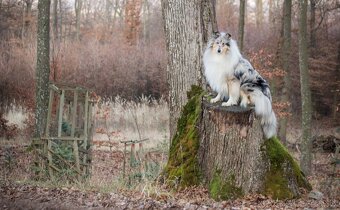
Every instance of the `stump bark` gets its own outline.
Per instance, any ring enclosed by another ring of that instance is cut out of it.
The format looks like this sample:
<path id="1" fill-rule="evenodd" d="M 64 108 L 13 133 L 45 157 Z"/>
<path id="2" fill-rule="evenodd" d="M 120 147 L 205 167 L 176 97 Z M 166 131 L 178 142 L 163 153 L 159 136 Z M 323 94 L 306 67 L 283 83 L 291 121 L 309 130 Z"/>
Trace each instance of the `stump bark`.
<path id="1" fill-rule="evenodd" d="M 264 141 L 260 123 L 255 117 L 255 112 L 251 109 L 245 109 L 238 106 L 226 107 L 222 107 L 221 103 L 215 104 L 210 104 L 207 100 L 203 100 L 202 105 L 202 119 L 200 125 L 200 145 L 198 153 L 199 163 L 204 181 L 208 183 L 218 175 L 222 178 L 230 181 L 236 187 L 242 189 L 243 193 L 255 192 L 259 190 L 261 186 L 261 182 L 265 168 L 262 158 L 261 147 Z"/>
<path id="2" fill-rule="evenodd" d="M 301 171 L 299 166 L 286 149 L 277 138 L 264 139 L 262 130 L 259 119 L 257 119 L 252 109 L 244 109 L 237 106 L 229 107 L 223 107 L 219 104 L 213 104 L 209 103 L 207 98 L 203 97 L 205 94 L 199 87 L 193 86 L 191 91 L 188 94 L 188 102 L 184 107 L 177 125 L 177 131 L 172 141 L 168 163 L 164 171 L 164 175 L 167 179 L 168 183 L 180 187 L 203 184 L 208 188 L 211 195 L 214 199 L 223 200 L 234 198 L 251 193 L 260 193 L 271 197 L 275 199 L 288 199 L 299 197 L 301 189 L 310 190 L 310 185 Z"/>

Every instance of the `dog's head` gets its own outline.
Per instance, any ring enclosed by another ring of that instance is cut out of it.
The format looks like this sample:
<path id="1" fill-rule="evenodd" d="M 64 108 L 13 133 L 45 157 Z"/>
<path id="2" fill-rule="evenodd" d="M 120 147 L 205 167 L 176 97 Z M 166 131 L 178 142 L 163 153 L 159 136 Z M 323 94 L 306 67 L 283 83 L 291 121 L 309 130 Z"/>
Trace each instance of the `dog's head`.
<path id="1" fill-rule="evenodd" d="M 214 53 L 223 55 L 227 54 L 230 49 L 230 46 L 231 36 L 229 33 L 221 32 L 214 32 L 212 37 L 209 43 L 209 46 L 210 48 Z"/>

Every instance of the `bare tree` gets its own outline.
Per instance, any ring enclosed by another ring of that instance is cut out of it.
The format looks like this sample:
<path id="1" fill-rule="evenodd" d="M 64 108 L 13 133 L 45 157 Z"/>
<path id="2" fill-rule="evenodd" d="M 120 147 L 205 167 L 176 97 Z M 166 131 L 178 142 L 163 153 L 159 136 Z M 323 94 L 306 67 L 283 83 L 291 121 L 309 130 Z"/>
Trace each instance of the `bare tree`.
<path id="1" fill-rule="evenodd" d="M 130 45 L 132 45 L 136 44 L 138 35 L 140 31 L 140 22 L 141 24 L 140 18 L 140 14 L 142 6 L 142 0 L 135 0 L 137 1 L 131 0 L 127 0 L 125 7 L 125 35 L 127 40 Z"/>
<path id="2" fill-rule="evenodd" d="M 36 95 L 35 126 L 35 132 L 34 137 L 39 138 L 43 133 L 44 127 L 46 123 L 48 109 L 49 91 L 49 82 L 50 70 L 49 53 L 50 47 L 49 43 L 50 39 L 49 35 L 50 25 L 50 0 L 39 0 L 38 5 L 38 21 L 37 44 L 37 54 L 36 77 Z"/>
<path id="3" fill-rule="evenodd" d="M 315 18 L 316 12 L 316 0 L 310 0 L 310 46 L 311 48 L 315 48 L 316 46 L 316 42 L 315 31 L 316 33 L 315 26 L 315 20 L 316 16 Z M 313 50 L 312 51 L 313 53 Z"/>
<path id="4" fill-rule="evenodd" d="M 245 17 L 245 12 L 246 4 L 246 0 L 240 0 L 240 4 L 239 21 L 238 34 L 238 38 L 240 50 L 241 52 L 243 51 L 244 43 L 244 33 Z"/>
<path id="5" fill-rule="evenodd" d="M 284 14 L 283 20 L 284 18 L 283 25 L 283 47 L 282 56 L 283 70 L 285 71 L 284 82 L 284 86 L 282 92 L 282 96 L 281 100 L 284 102 L 288 102 L 290 98 L 289 98 L 291 87 L 290 70 L 291 48 L 291 15 L 292 1 L 290 0 L 285 0 L 284 3 Z M 287 117 L 282 117 L 284 118 L 281 118 L 279 123 L 280 125 L 279 136 L 282 142 L 286 143 Z M 288 108 L 288 111 L 290 111 L 290 108 Z"/>
<path id="6" fill-rule="evenodd" d="M 262 0 L 256 0 L 256 26 L 259 28 L 261 28 L 263 24 L 263 15 L 264 17 L 263 10 L 263 4 Z"/>
<path id="7" fill-rule="evenodd" d="M 80 38 L 80 30 L 81 14 L 83 4 L 83 0 L 75 0 L 75 5 L 76 21 L 76 39 L 79 40 Z"/>
<path id="8" fill-rule="evenodd" d="M 312 144 L 311 143 L 311 117 L 312 113 L 311 96 L 309 79 L 308 62 L 307 37 L 307 10 L 308 0 L 300 0 L 299 3 L 299 58 L 300 80 L 301 89 L 302 109 L 302 130 L 301 153 L 302 151 L 300 163 L 302 169 L 307 175 L 311 173 L 312 160 L 311 149 Z"/>
<path id="9" fill-rule="evenodd" d="M 238 107 L 222 107 L 217 104 L 210 104 L 204 95 L 203 89 L 195 85 L 203 86 L 201 61 L 204 38 L 213 30 L 214 26 L 211 22 L 214 18 L 208 18 L 214 15 L 213 3 L 209 0 L 199 0 L 183 2 L 175 0 L 163 0 L 162 5 L 168 53 L 168 81 L 170 85 L 170 128 L 172 140 L 169 155 L 168 163 L 164 171 L 164 176 L 170 182 L 176 182 L 180 188 L 203 183 L 209 186 L 209 192 L 214 199 L 222 199 L 235 198 L 243 193 L 247 194 L 257 192 L 264 193 L 275 198 L 292 198 L 300 194 L 299 187 L 310 189 L 310 186 L 292 158 L 275 137 L 264 140 L 259 120 L 255 116 L 252 110 L 243 110 Z M 177 121 L 177 130 L 173 129 Z M 201 183 L 200 176 L 204 180 Z M 277 184 L 277 180 L 282 180 Z"/>
<path id="10" fill-rule="evenodd" d="M 22 38 L 27 36 L 28 34 L 29 29 L 31 24 L 32 18 L 32 10 L 33 0 L 26 0 L 24 1 L 25 5 L 23 19 L 23 23 Z"/>
<path id="11" fill-rule="evenodd" d="M 53 17 L 53 39 L 56 40 L 58 39 L 58 1 L 60 0 L 53 0 L 53 13 L 52 11 Z"/>

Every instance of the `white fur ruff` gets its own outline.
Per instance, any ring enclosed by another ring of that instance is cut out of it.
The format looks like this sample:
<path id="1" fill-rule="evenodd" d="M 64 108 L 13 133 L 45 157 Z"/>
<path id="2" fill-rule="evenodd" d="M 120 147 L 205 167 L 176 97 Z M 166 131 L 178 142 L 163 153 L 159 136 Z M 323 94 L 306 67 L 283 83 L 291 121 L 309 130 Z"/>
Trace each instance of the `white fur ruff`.
<path id="1" fill-rule="evenodd" d="M 227 82 L 228 78 L 234 77 L 234 69 L 238 62 L 241 57 L 235 41 L 231 40 L 231 47 L 230 51 L 227 55 L 221 54 L 217 54 L 216 52 L 212 52 L 212 49 L 208 48 L 206 49 L 203 57 L 203 61 L 205 69 L 205 75 L 208 82 L 212 89 L 217 92 L 221 94 L 221 98 L 226 97 L 228 98 L 228 87 Z"/>

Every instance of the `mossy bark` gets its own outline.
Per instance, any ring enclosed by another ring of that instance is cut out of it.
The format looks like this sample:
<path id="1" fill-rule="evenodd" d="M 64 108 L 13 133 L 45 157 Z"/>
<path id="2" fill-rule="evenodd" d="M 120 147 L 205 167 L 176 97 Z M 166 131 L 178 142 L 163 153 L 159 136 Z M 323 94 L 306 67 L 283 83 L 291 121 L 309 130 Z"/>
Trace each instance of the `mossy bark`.
<path id="1" fill-rule="evenodd" d="M 243 109 L 239 107 L 222 107 L 218 104 L 211 105 L 203 98 L 204 92 L 198 87 L 194 85 L 188 95 L 188 102 L 184 107 L 177 125 L 177 131 L 172 141 L 168 163 L 164 170 L 164 174 L 168 184 L 174 185 L 178 187 L 183 187 L 202 184 L 208 187 L 212 197 L 217 200 L 223 200 L 235 198 L 250 193 L 261 193 L 276 199 L 290 199 L 300 196 L 299 188 L 311 189 L 311 188 L 296 162 L 277 138 L 264 139 L 260 121 L 256 118 L 253 109 Z"/>
<path id="2" fill-rule="evenodd" d="M 198 152 L 199 144 L 199 132 L 198 128 L 201 110 L 201 99 L 203 95 L 203 90 L 197 86 L 192 86 L 191 90 L 187 93 L 188 97 L 188 103 L 184 106 L 177 124 L 177 130 L 171 142 L 169 158 L 167 165 L 164 170 L 164 174 L 167 179 L 167 183 L 174 186 L 183 187 L 197 185 L 200 183 L 200 173 L 197 156 Z"/>

